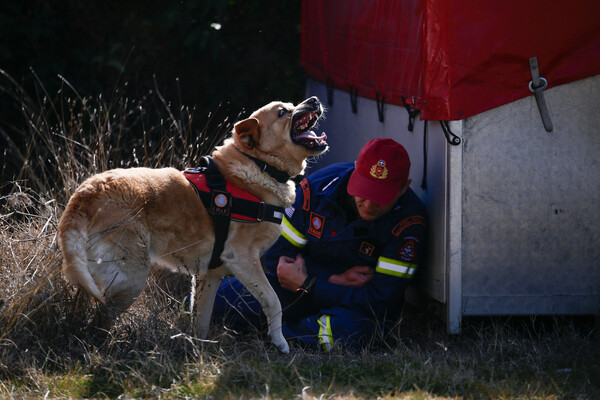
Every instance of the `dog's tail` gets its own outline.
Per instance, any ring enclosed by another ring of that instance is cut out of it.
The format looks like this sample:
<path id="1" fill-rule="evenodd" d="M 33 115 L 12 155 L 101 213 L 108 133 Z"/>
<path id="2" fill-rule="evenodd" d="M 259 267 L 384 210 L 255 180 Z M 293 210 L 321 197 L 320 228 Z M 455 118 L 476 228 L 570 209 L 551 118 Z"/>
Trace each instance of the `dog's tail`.
<path id="1" fill-rule="evenodd" d="M 106 304 L 106 299 L 91 275 L 88 266 L 88 262 L 86 249 L 88 237 L 88 225 L 90 220 L 84 209 L 78 206 L 77 192 L 69 202 L 61 218 L 58 228 L 58 236 L 60 249 L 63 255 L 63 273 L 65 278 L 70 282 L 81 287 L 104 304 Z"/>

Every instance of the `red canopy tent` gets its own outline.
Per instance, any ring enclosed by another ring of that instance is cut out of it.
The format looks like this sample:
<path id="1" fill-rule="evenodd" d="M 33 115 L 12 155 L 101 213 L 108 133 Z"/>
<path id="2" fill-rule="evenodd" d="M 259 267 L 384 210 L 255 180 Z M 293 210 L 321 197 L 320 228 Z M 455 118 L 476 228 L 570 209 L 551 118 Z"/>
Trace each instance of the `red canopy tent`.
<path id="1" fill-rule="evenodd" d="M 555 1 L 531 0 L 527 1 L 507 0 L 501 2 L 457 0 L 326 0 L 304 0 L 302 12 L 302 61 L 308 75 L 331 86 L 361 96 L 403 106 L 403 100 L 421 111 L 421 118 L 427 120 L 456 120 L 465 118 L 530 95 L 529 84 L 532 78 L 528 59 L 537 57 L 540 74 L 552 87 L 600 74 L 600 3 L 596 0 L 582 0 L 567 3 Z"/>

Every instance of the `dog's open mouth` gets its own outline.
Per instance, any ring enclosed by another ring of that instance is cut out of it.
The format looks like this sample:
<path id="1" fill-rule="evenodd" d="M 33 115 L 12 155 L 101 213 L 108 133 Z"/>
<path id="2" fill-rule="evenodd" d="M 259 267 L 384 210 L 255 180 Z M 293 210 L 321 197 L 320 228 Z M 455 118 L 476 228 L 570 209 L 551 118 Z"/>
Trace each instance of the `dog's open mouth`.
<path id="1" fill-rule="evenodd" d="M 314 128 L 323 111 L 320 104 L 316 98 L 311 98 L 301 104 L 294 113 L 292 119 L 292 128 L 291 137 L 293 142 L 315 152 L 324 150 L 328 146 L 326 141 L 327 136 L 324 132 L 319 136 L 311 129 Z"/>

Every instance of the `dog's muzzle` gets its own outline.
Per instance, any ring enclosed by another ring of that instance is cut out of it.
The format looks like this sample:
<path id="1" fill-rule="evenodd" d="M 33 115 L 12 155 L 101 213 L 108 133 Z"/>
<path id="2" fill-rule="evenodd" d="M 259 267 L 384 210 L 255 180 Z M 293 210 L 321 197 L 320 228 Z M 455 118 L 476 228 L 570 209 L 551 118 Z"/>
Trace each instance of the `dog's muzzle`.
<path id="1" fill-rule="evenodd" d="M 312 130 L 316 125 L 323 112 L 323 108 L 318 98 L 313 96 L 297 106 L 292 116 L 292 128 L 291 135 L 292 141 L 296 144 L 301 145 L 316 153 L 327 150 L 328 145 L 326 141 L 327 136 L 324 132 L 319 136 Z"/>

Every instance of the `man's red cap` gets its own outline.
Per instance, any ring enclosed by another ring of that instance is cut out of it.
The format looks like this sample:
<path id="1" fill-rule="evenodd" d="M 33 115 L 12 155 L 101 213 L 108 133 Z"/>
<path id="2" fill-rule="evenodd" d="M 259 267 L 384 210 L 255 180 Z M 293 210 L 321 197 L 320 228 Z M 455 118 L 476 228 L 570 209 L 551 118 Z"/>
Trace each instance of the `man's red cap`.
<path id="1" fill-rule="evenodd" d="M 407 181 L 410 168 L 410 161 L 409 156 L 404 147 L 392 139 L 380 138 L 371 140 L 364 145 L 359 154 L 352 174 L 348 183 L 347 190 L 348 194 L 364 198 L 384 207 L 390 204 L 398 194 L 403 184 Z"/>

